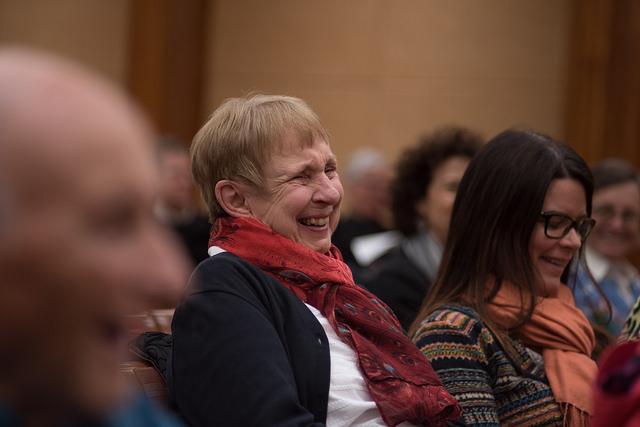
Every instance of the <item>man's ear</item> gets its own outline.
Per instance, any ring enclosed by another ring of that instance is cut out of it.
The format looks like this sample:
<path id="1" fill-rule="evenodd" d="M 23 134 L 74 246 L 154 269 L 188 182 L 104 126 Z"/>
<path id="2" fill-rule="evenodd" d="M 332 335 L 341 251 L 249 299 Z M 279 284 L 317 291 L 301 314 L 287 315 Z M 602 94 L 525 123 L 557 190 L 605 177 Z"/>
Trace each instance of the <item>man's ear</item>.
<path id="1" fill-rule="evenodd" d="M 224 179 L 217 182 L 215 186 L 215 195 L 219 204 L 224 210 L 228 214 L 232 217 L 243 217 L 252 216 L 252 214 L 247 198 L 250 194 L 251 189 L 249 185 L 229 180 Z"/>

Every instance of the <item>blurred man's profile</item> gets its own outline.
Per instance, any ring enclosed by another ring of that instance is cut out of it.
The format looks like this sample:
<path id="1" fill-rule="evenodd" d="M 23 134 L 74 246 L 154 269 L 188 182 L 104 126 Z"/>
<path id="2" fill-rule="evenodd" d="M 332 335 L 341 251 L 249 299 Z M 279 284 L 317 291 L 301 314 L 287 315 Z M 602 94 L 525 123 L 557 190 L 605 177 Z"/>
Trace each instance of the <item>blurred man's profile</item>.
<path id="1" fill-rule="evenodd" d="M 75 65 L 50 56 L 14 48 L 0 49 L 0 314 L 0 425 L 106 425 L 167 426 L 176 425 L 145 402 L 127 399 L 125 380 L 118 373 L 119 363 L 128 343 L 123 316 L 145 309 L 174 306 L 185 277 L 185 260 L 167 234 L 155 221 L 152 212 L 157 180 L 152 153 L 153 132 L 129 100 L 108 83 Z"/>

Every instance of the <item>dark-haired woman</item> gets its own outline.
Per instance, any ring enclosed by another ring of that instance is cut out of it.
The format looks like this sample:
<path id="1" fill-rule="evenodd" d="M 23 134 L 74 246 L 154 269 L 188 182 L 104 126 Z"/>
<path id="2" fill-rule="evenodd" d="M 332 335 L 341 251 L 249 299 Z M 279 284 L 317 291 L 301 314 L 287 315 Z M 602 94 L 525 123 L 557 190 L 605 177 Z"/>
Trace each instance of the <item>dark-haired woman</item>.
<path id="1" fill-rule="evenodd" d="M 446 240 L 453 203 L 459 183 L 471 159 L 483 143 L 479 136 L 463 128 L 453 127 L 438 131 L 421 139 L 417 145 L 409 148 L 401 156 L 396 168 L 395 178 L 392 184 L 392 212 L 395 226 L 404 236 L 399 246 L 390 250 L 370 266 L 361 281 L 364 286 L 381 299 L 393 310 L 404 329 L 407 330 L 415 318 L 426 293 L 436 274 L 441 260 L 443 247 Z"/>
<path id="2" fill-rule="evenodd" d="M 588 425 L 591 412 L 591 385 L 595 377 L 596 367 L 590 356 L 594 346 L 594 334 L 587 319 L 575 305 L 568 283 L 574 280 L 577 263 L 583 263 L 581 248 L 595 222 L 590 218 L 593 187 L 592 175 L 583 160 L 570 148 L 534 132 L 506 131 L 489 142 L 471 162 L 461 182 L 454 205 L 448 239 L 439 273 L 410 332 L 413 339 L 430 361 L 447 388 L 462 405 L 465 423 L 472 425 Z"/>

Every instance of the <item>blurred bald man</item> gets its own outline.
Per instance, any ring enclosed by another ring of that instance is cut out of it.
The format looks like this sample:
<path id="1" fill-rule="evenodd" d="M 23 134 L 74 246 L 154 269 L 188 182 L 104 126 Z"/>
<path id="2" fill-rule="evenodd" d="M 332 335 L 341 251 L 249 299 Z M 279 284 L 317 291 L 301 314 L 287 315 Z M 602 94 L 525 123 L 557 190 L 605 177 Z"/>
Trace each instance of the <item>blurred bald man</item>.
<path id="1" fill-rule="evenodd" d="M 87 71 L 56 58 L 16 49 L 0 49 L 0 425 L 47 426 L 176 425 L 141 399 L 126 402 L 126 384 L 117 368 L 127 345 L 123 316 L 151 307 L 174 306 L 186 275 L 186 261 L 151 215 L 156 183 L 152 151 L 153 134 L 139 112 L 112 86 Z"/>

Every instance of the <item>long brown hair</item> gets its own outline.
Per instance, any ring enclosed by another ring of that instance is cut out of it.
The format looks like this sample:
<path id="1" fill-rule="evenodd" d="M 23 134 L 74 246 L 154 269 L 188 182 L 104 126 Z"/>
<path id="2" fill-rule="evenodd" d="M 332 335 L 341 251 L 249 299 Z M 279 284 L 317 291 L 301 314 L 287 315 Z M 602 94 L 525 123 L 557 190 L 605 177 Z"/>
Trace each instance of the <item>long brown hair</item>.
<path id="1" fill-rule="evenodd" d="M 587 215 L 591 214 L 593 187 L 592 174 L 583 159 L 571 148 L 536 132 L 508 130 L 492 139 L 471 162 L 461 181 L 454 204 L 448 238 L 438 274 L 423 303 L 418 315 L 408 331 L 412 337 L 422 321 L 440 305 L 455 302 L 462 303 L 476 310 L 482 319 L 487 319 L 485 306 L 497 293 L 503 280 L 513 283 L 520 289 L 524 308 L 519 321 L 523 322 L 529 318 L 534 307 L 539 278 L 529 254 L 529 242 L 543 205 L 548 186 L 556 178 L 571 178 L 577 180 L 584 188 L 587 204 Z M 562 280 L 566 283 L 570 276 L 574 280 L 578 262 L 584 263 L 584 245 L 564 272 Z M 494 283 L 487 289 L 488 280 Z"/>

